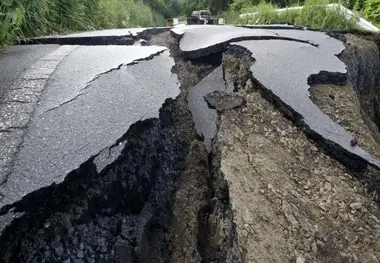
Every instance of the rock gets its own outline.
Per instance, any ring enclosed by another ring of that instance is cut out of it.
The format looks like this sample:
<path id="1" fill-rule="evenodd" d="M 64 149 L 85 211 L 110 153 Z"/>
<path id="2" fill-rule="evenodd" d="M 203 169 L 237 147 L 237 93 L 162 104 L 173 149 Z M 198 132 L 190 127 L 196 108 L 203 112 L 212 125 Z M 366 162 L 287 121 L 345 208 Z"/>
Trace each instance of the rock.
<path id="1" fill-rule="evenodd" d="M 77 254 L 77 258 L 81 258 L 80 259 L 84 257 L 84 254 L 82 250 L 78 250 Z"/>
<path id="2" fill-rule="evenodd" d="M 351 203 L 350 205 L 351 209 L 358 210 L 360 210 L 362 208 L 363 204 L 359 202 L 354 202 L 356 203 Z"/>
<path id="3" fill-rule="evenodd" d="M 298 254 L 296 259 L 296 263 L 305 263 L 305 259 L 303 255 L 299 254 Z"/>
<path id="4" fill-rule="evenodd" d="M 318 249 L 323 249 L 325 246 L 324 242 L 320 241 L 322 240 L 317 240 L 316 243 L 316 247 L 317 245 Z"/>
<path id="5" fill-rule="evenodd" d="M 357 145 L 358 143 L 357 139 L 355 138 L 354 138 L 350 141 L 350 145 L 353 147 Z"/>
<path id="6" fill-rule="evenodd" d="M 133 250 L 131 244 L 127 241 L 120 238 L 118 238 L 115 244 L 115 246 L 114 259 L 116 263 L 127 262 L 132 262 L 133 260 Z"/>
<path id="7" fill-rule="evenodd" d="M 69 229 L 68 227 L 68 235 L 70 235 L 70 236 L 74 233 L 75 229 L 74 227 L 70 227 Z"/>
<path id="8" fill-rule="evenodd" d="M 51 254 L 50 250 L 46 250 L 44 253 L 44 257 L 47 258 L 48 258 L 52 255 Z"/>
<path id="9" fill-rule="evenodd" d="M 222 91 L 215 91 L 205 95 L 204 98 L 210 108 L 215 109 L 218 111 L 228 110 L 239 107 L 245 104 L 246 100 L 243 96 L 236 93 L 229 93 Z"/>
<path id="10" fill-rule="evenodd" d="M 71 263 L 71 259 L 69 258 L 70 259 L 66 259 L 63 263 Z"/>
<path id="11" fill-rule="evenodd" d="M 54 250 L 55 254 L 59 257 L 63 255 L 64 251 L 63 247 L 60 245 L 54 248 Z"/>

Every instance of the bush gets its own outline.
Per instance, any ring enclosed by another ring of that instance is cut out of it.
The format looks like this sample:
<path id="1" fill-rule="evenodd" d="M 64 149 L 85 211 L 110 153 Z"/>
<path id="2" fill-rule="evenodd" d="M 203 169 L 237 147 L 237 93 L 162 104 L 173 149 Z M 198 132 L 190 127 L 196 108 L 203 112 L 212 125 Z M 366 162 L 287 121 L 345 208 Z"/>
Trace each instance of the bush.
<path id="1" fill-rule="evenodd" d="M 24 17 L 24 7 L 18 2 L 11 0 L 0 0 L 0 46 L 5 45 L 11 43 L 14 38 L 21 34 L 20 28 L 22 24 Z"/>
<path id="2" fill-rule="evenodd" d="M 323 0 L 318 1 L 312 0 L 307 0 L 304 4 L 304 8 L 299 10 L 288 10 L 281 12 L 275 12 L 276 6 L 263 3 L 256 7 L 257 14 L 244 18 L 240 18 L 235 22 L 242 24 L 265 24 L 284 23 L 305 26 L 318 29 L 349 29 L 356 28 L 356 24 L 358 20 L 358 17 L 354 17 L 350 19 L 346 18 L 339 7 L 333 8 L 325 6 L 329 3 Z"/>
<path id="3" fill-rule="evenodd" d="M 367 0 L 365 3 L 364 14 L 366 18 L 374 22 L 375 24 L 380 25 L 380 0 Z"/>

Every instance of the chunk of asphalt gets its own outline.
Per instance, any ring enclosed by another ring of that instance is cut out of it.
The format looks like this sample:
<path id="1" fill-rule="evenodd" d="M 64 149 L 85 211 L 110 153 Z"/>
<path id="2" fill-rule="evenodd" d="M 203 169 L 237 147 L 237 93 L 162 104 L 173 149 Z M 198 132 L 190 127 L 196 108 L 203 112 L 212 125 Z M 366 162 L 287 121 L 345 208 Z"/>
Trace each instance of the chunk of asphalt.
<path id="1" fill-rule="evenodd" d="M 241 106 L 245 104 L 246 103 L 246 99 L 241 95 L 236 93 L 230 93 L 222 91 L 215 91 L 205 95 L 204 98 L 210 108 L 215 109 L 218 111 L 230 110 Z"/>
<path id="2" fill-rule="evenodd" d="M 188 93 L 187 99 L 189 108 L 192 114 L 195 125 L 197 132 L 203 139 L 207 149 L 209 152 L 211 149 L 211 140 L 215 137 L 217 130 L 216 119 L 217 121 L 217 113 L 215 109 L 210 109 L 207 104 L 203 97 L 208 93 L 218 90 L 225 90 L 225 83 L 223 79 L 223 71 L 222 66 L 220 66 L 217 68 L 203 79 L 195 85 L 189 88 Z"/>

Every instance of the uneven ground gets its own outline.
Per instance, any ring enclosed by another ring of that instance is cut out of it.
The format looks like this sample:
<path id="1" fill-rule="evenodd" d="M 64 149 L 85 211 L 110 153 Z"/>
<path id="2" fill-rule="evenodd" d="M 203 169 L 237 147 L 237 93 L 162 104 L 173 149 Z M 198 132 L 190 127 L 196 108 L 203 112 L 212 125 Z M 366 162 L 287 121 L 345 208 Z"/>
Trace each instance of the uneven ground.
<path id="1" fill-rule="evenodd" d="M 0 262 L 160 262 L 185 263 L 294 262 L 298 263 L 321 262 L 380 262 L 380 213 L 378 196 L 380 189 L 380 169 L 368 164 L 355 166 L 347 163 L 360 161 L 332 155 L 328 145 L 320 137 L 313 137 L 258 81 L 250 70 L 251 63 L 255 63 L 243 48 L 225 46 L 221 51 L 191 59 L 185 58 L 179 49 L 178 37 L 167 31 L 147 36 L 147 45 L 159 45 L 168 47 L 175 62 L 172 71 L 180 81 L 180 94 L 174 99 L 167 99 L 160 109 L 159 117 L 138 121 L 109 149 L 109 156 L 113 149 L 123 146 L 119 155 L 100 172 L 95 165 L 97 156 L 92 157 L 66 176 L 63 182 L 31 193 L 17 203 L 0 209 L 0 217 L 10 223 L 0 234 Z M 328 116 L 356 138 L 358 146 L 375 157 L 380 158 L 379 115 L 377 99 L 380 76 L 380 61 L 377 43 L 350 35 L 341 36 L 346 42 L 346 50 L 338 56 L 346 63 L 348 81 L 340 85 L 326 82 L 313 84 L 310 89 L 311 100 Z M 207 151 L 203 137 L 196 133 L 193 116 L 187 101 L 188 90 L 214 72 L 222 65 L 220 77 L 226 85 L 205 98 L 209 107 L 215 109 L 217 132 L 212 141 L 212 151 Z M 360 66 L 362 74 L 356 71 Z"/>

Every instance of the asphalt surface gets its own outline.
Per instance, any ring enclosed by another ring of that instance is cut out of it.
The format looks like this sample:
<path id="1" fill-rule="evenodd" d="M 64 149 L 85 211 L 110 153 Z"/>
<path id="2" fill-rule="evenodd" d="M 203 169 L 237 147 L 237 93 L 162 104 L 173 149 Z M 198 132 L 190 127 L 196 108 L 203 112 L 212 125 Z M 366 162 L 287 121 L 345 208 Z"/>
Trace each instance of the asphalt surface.
<path id="1" fill-rule="evenodd" d="M 113 144 L 125 134 L 131 124 L 143 119 L 157 117 L 158 111 L 167 98 L 172 98 L 179 94 L 179 84 L 177 78 L 171 72 L 174 61 L 167 52 L 162 53 L 166 48 L 155 46 L 146 47 L 128 46 L 100 46 L 98 47 L 79 47 L 68 56 L 58 67 L 54 73 L 41 98 L 33 119 L 28 123 L 28 131 L 24 138 L 23 143 L 14 160 L 13 169 L 6 182 L 0 186 L 0 191 L 4 197 L 0 202 L 0 207 L 15 202 L 26 194 L 51 184 L 63 181 L 67 173 L 79 167 L 80 164 Z M 140 61 L 133 65 L 127 65 L 134 61 L 147 58 L 154 56 L 152 60 Z M 104 167 L 109 160 L 98 160 L 98 166 Z"/>
<path id="2" fill-rule="evenodd" d="M 173 33 L 181 37 L 180 44 L 179 46 L 184 56 L 191 58 L 195 58 L 222 51 L 226 49 L 226 44 L 236 41 L 253 40 L 264 40 L 279 39 L 307 43 L 314 45 L 320 45 L 320 48 L 334 53 L 339 53 L 337 48 L 341 48 L 338 44 L 339 40 L 334 39 L 334 40 L 323 32 L 309 31 L 289 26 L 281 26 L 277 27 L 273 26 L 240 27 L 234 26 L 205 25 L 193 25 L 189 26 L 178 26 L 171 29 Z"/>
<path id="3" fill-rule="evenodd" d="M 204 53 L 198 53 L 206 49 L 207 54 L 210 50 L 210 48 L 216 47 L 221 44 L 235 40 L 238 40 L 244 38 L 258 38 L 256 39 L 265 38 L 277 38 L 276 34 L 264 29 L 258 29 L 254 30 L 246 28 L 230 26 L 206 25 L 196 25 L 189 27 L 178 27 L 171 30 L 178 35 L 182 35 L 180 42 L 180 50 L 186 53 L 192 57 L 198 57 L 204 55 Z"/>
<path id="4" fill-rule="evenodd" d="M 223 78 L 222 66 L 220 66 L 212 72 L 201 81 L 194 86 L 190 88 L 189 87 L 187 101 L 188 99 L 189 108 L 193 116 L 194 121 L 197 132 L 201 137 L 204 137 L 204 141 L 207 149 L 209 152 L 211 149 L 211 140 L 215 137 L 217 130 L 216 122 L 217 118 L 217 114 L 216 110 L 209 108 L 204 98 L 205 95 L 212 92 L 217 90 L 224 91 L 232 91 L 228 88 L 232 86 L 227 86 Z"/>
<path id="5" fill-rule="evenodd" d="M 318 46 L 318 49 L 330 53 L 328 54 L 333 54 L 338 55 L 344 50 L 344 46 L 342 42 L 334 38 L 329 36 L 323 32 L 303 30 L 289 29 L 280 29 L 282 30 L 274 29 L 270 29 L 268 30 L 278 35 L 276 36 L 291 38 L 309 42 L 313 44 Z"/>
<path id="6" fill-rule="evenodd" d="M 54 108 L 75 98 L 81 94 L 86 93 L 86 87 L 90 85 L 92 81 L 100 76 L 118 68 L 123 65 L 128 64 L 136 60 L 145 58 L 150 56 L 165 49 L 164 47 L 154 47 L 122 46 L 80 46 L 75 50 L 64 60 L 60 64 L 57 68 L 55 73 L 50 77 L 49 84 L 49 88 L 44 91 L 43 101 L 37 110 L 37 114 L 41 114 Z"/>
<path id="7" fill-rule="evenodd" d="M 58 45 L 36 45 L 34 46 L 14 46 L 10 48 L 4 52 L 0 52 L 0 63 L 1 67 L 0 74 L 0 98 L 2 98 L 7 91 L 11 88 L 11 86 L 19 77 L 34 61 L 58 48 Z"/>

